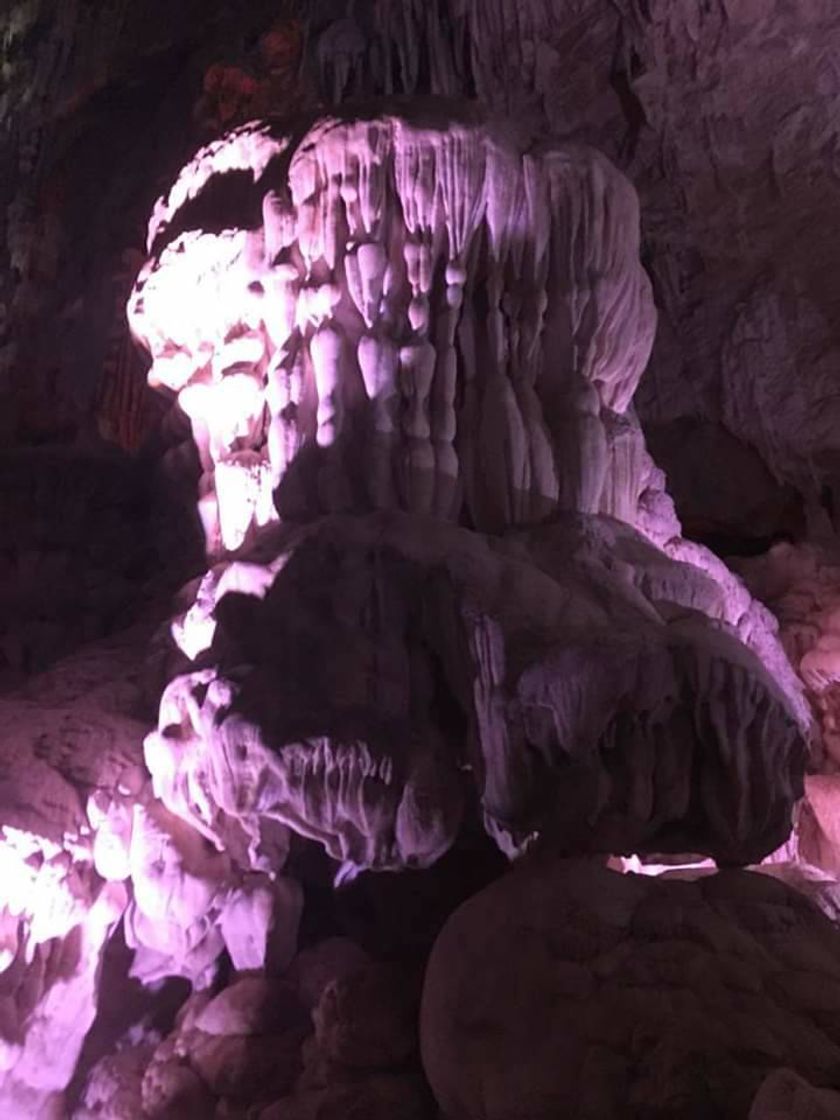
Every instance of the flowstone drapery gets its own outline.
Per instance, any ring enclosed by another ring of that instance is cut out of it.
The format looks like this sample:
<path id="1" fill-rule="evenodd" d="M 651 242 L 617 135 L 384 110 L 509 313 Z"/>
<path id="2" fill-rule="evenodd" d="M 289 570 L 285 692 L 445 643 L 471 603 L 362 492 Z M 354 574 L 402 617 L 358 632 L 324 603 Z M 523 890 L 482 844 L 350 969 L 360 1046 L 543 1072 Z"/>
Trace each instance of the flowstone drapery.
<path id="1" fill-rule="evenodd" d="M 199 601 L 175 627 L 202 667 L 170 684 L 161 707 L 160 729 L 146 740 L 146 757 L 158 794 L 171 810 L 230 851 L 232 821 L 249 836 L 252 852 L 270 821 L 319 840 L 347 872 L 429 865 L 455 840 L 467 786 L 477 785 L 488 830 L 511 855 L 543 832 L 566 852 L 708 851 L 724 862 L 752 862 L 783 843 L 800 786 L 801 738 L 782 694 L 756 656 L 722 628 L 722 601 L 704 573 L 669 560 L 625 525 L 583 515 L 563 515 L 540 527 L 493 538 L 423 518 L 393 513 L 324 517 L 306 528 L 276 528 L 260 542 L 273 559 L 223 562 L 204 580 Z M 696 609 L 705 596 L 719 628 Z M 738 720 L 727 726 L 725 711 L 738 711 Z"/>
<path id="2" fill-rule="evenodd" d="M 633 190 L 598 152 L 570 145 L 523 152 L 501 127 L 432 102 L 423 111 L 311 122 L 302 139 L 267 126 L 248 126 L 199 153 L 154 212 L 149 238 L 152 257 L 138 280 L 128 309 L 132 328 L 153 354 L 151 381 L 173 390 L 190 418 L 205 463 L 205 522 L 212 551 L 239 547 L 252 527 L 274 519 L 273 490 L 280 515 L 296 521 L 335 511 L 399 508 L 494 531 L 541 520 L 559 508 L 607 514 L 635 523 L 658 482 L 629 405 L 651 347 L 655 320 L 648 280 L 638 262 L 638 208 Z"/>
<path id="3" fill-rule="evenodd" d="M 195 667 L 169 684 L 145 754 L 157 797 L 248 874 L 280 871 L 290 830 L 321 843 L 345 878 L 363 870 L 430 866 L 454 843 L 466 808 L 477 796 L 486 829 L 511 857 L 539 841 L 569 852 L 705 851 L 726 864 L 756 862 L 784 842 L 802 783 L 804 707 L 767 615 L 712 555 L 683 541 L 660 474 L 647 455 L 631 401 L 650 349 L 655 321 L 649 283 L 638 261 L 638 212 L 634 192 L 603 156 L 580 145 L 525 145 L 508 125 L 432 100 L 410 108 L 376 107 L 284 128 L 267 122 L 245 126 L 199 152 L 155 209 L 149 232 L 150 255 L 129 302 L 129 322 L 152 354 L 151 382 L 172 391 L 191 420 L 204 467 L 200 504 L 213 566 L 172 633 Z"/>
<path id="4" fill-rule="evenodd" d="M 69 780 L 91 890 L 82 899 L 98 940 L 80 968 L 73 1064 L 96 1007 L 97 952 L 120 915 L 133 974 L 149 985 L 181 975 L 199 992 L 216 982 L 220 958 L 235 971 L 290 970 L 306 902 L 292 859 L 325 861 L 335 889 L 369 871 L 417 871 L 439 865 L 466 834 L 516 860 L 536 848 L 571 856 L 704 855 L 730 866 L 758 862 L 785 842 L 802 788 L 808 713 L 769 616 L 711 553 L 683 539 L 661 475 L 649 457 L 631 402 L 650 350 L 656 320 L 648 280 L 639 262 L 637 201 L 631 187 L 602 155 L 578 144 L 534 144 L 476 111 L 433 100 L 408 106 L 372 105 L 354 114 L 243 126 L 199 152 L 156 206 L 149 229 L 148 257 L 129 301 L 129 322 L 153 358 L 149 381 L 175 395 L 192 428 L 203 470 L 198 501 L 210 567 L 191 589 L 171 629 L 180 655 L 164 657 L 157 725 L 143 740 L 132 722 L 134 786 L 88 771 Z M 313 1010 L 318 1045 L 298 1083 L 303 1020 L 283 1021 L 268 1043 L 257 1030 L 193 1028 L 189 1004 L 172 1039 L 111 1057 L 90 1078 L 80 1116 L 111 1115 L 115 1068 L 129 1070 L 149 1116 L 259 1094 L 323 1091 L 318 1072 L 344 1045 L 329 1016 L 351 1015 L 353 999 L 338 986 Z M 5 1050 L 7 1099 L 35 1109 L 56 1099 L 72 1070 L 38 1081 L 25 1042 Z M 2 958 L 13 993 L 24 989 L 46 915 L 8 911 L 19 925 Z M 423 1101 L 414 1084 L 383 1085 L 371 1076 L 370 1099 Z M 43 1023 L 57 987 L 45 980 L 26 1009 L 27 1023 Z M 405 984 L 381 977 L 384 1002 L 401 1022 L 412 1015 L 394 996 Z M 64 834 L 45 862 L 65 867 Z M 379 1071 L 375 1040 L 359 1065 Z M 283 1033 L 279 1074 L 269 1049 Z M 31 821 L 29 847 L 47 844 Z M 74 922 L 48 932 L 69 939 Z"/>

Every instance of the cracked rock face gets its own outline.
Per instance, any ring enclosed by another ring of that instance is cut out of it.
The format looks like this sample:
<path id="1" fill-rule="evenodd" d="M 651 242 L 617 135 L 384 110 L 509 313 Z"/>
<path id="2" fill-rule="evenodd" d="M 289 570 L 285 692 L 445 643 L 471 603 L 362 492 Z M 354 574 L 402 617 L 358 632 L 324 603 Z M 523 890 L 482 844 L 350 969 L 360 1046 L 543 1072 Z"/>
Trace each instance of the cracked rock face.
<path id="1" fill-rule="evenodd" d="M 465 903 L 449 920 L 431 955 L 421 1010 L 421 1045 L 425 1070 L 446 1120 L 526 1116 L 533 1120 L 563 1115 L 609 1117 L 738 1118 L 782 1115 L 772 1102 L 836 1105 L 836 1094 L 820 1094 L 811 1086 L 836 1085 L 840 1076 L 840 1035 L 834 1010 L 840 991 L 838 930 L 797 893 L 765 877 L 746 872 L 723 872 L 691 882 L 617 875 L 593 864 L 536 860 L 521 866 Z M 769 1084 L 762 1081 L 781 1066 L 797 1073 L 793 1086 L 776 1073 Z"/>

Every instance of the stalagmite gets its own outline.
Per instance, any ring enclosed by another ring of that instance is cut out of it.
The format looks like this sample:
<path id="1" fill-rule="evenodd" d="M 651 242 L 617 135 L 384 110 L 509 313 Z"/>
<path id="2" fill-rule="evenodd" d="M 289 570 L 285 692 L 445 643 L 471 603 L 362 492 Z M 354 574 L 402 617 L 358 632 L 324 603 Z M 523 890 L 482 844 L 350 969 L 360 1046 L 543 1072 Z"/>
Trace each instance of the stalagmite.
<path id="1" fill-rule="evenodd" d="M 403 482 L 402 489 L 406 508 L 417 513 L 430 513 L 434 499 L 435 477 L 435 458 L 430 438 L 431 430 L 429 417 L 430 407 L 429 400 L 432 388 L 436 356 L 434 348 L 429 342 L 424 341 L 410 344 L 401 348 L 399 356 L 399 377 L 403 400 L 402 406 L 404 443 Z"/>
<path id="2" fill-rule="evenodd" d="M 359 340 L 357 358 L 360 372 L 368 399 L 373 403 L 372 431 L 370 451 L 370 499 L 374 508 L 392 508 L 396 503 L 394 492 L 394 464 L 395 448 L 398 444 L 399 391 L 397 379 L 399 358 L 396 346 L 388 337 L 364 334 Z"/>
<path id="3" fill-rule="evenodd" d="M 340 334 L 330 327 L 322 326 L 313 336 L 310 342 L 310 351 L 318 399 L 316 440 L 320 446 L 327 447 L 334 443 L 340 430 L 342 406 L 341 397 L 343 367 L 342 362 L 342 340 Z"/>
<path id="4" fill-rule="evenodd" d="M 720 817 L 713 801 L 690 800 L 686 783 L 695 736 L 708 734 L 744 766 L 749 748 L 718 723 L 718 708 L 734 703 L 748 728 L 776 714 L 778 763 L 797 757 L 801 700 L 790 677 L 777 697 L 758 659 L 742 666 L 737 634 L 777 674 L 782 661 L 767 622 L 705 552 L 681 541 L 672 508 L 655 501 L 656 481 L 630 401 L 650 348 L 655 321 L 649 283 L 638 261 L 638 208 L 634 193 L 603 156 L 578 145 L 547 145 L 523 153 L 511 131 L 474 113 L 439 105 L 425 113 L 317 120 L 294 142 L 276 139 L 288 157 L 288 191 L 276 184 L 262 198 L 264 254 L 241 296 L 259 282 L 264 327 L 244 317 L 216 343 L 204 342 L 194 376 L 173 385 L 206 432 L 224 549 L 246 548 L 268 519 L 270 486 L 282 519 L 314 526 L 331 510 L 399 512 L 502 534 L 568 513 L 584 519 L 549 548 L 530 538 L 525 552 L 555 580 L 559 554 L 578 555 L 578 532 L 597 561 L 585 579 L 609 584 L 617 616 L 591 615 L 592 634 L 578 634 L 575 611 L 549 613 L 554 629 L 532 650 L 485 604 L 464 635 L 476 691 L 456 700 L 476 732 L 476 774 L 488 829 L 511 852 L 537 830 L 579 844 L 579 812 L 621 816 L 609 843 L 623 850 L 667 832 L 731 859 L 762 852 L 782 834 L 797 782 L 783 783 L 759 813 L 738 800 L 734 818 Z M 392 866 L 434 858 L 451 840 L 450 824 L 429 820 L 416 838 L 397 805 L 414 803 L 413 760 L 438 758 L 440 750 L 403 745 L 398 767 L 385 782 L 379 765 L 391 756 L 376 727 L 335 734 L 317 719 L 287 726 L 281 711 L 234 715 L 248 695 L 216 666 L 175 680 L 163 698 L 158 732 L 146 744 L 158 796 L 219 846 L 228 842 L 228 814 L 238 815 L 253 846 L 264 816 L 319 840 L 338 859 L 352 866 Z M 155 350 L 163 333 L 148 318 L 168 290 L 172 248 L 164 239 L 141 276 L 131 308 L 133 330 Z M 218 633 L 224 580 L 205 590 L 178 630 L 193 657 Z M 297 545 L 258 582 L 262 611 L 287 598 Z M 708 615 L 729 632 L 710 644 L 706 629 L 680 631 L 662 601 Z M 606 531 L 603 514 L 649 533 L 674 559 Z M 609 765 L 623 736 L 637 777 L 626 800 Z M 552 776 L 562 763 L 576 770 L 577 793 L 568 800 Z M 233 231 L 221 236 L 237 270 L 248 256 Z M 183 171 L 179 184 L 214 159 L 225 162 L 218 147 Z M 556 791 L 542 817 L 533 799 L 539 786 Z M 640 775 L 658 770 L 668 777 L 655 796 Z M 586 581 L 570 595 L 578 613 L 591 594 Z M 338 802 L 325 801 L 320 781 L 337 782 Z M 412 729 L 409 741 L 437 737 L 432 728 Z M 352 534 L 337 547 L 356 564 Z M 199 276 L 212 260 L 200 237 Z M 665 743 L 684 737 L 682 762 Z M 264 440 L 270 467 L 258 476 Z M 176 240 L 178 279 L 186 268 Z"/>
<path id="5" fill-rule="evenodd" d="M 248 213 L 263 213 L 262 229 L 231 225 L 216 236 L 178 228 L 180 208 L 247 151 L 248 127 L 198 154 L 157 209 L 159 232 L 130 304 L 131 328 L 152 352 L 154 377 L 175 392 L 192 422 L 204 470 L 200 503 L 213 564 L 171 630 L 186 658 L 161 696 L 158 724 L 143 746 L 156 804 L 127 819 L 121 806 L 98 806 L 98 863 L 109 876 L 135 885 L 126 930 L 146 978 L 176 972 L 207 984 L 222 947 L 242 967 L 260 967 L 278 922 L 281 958 L 292 953 L 301 900 L 286 877 L 301 837 L 322 847 L 338 888 L 367 871 L 427 869 L 458 844 L 465 816 L 513 860 L 536 848 L 608 858 L 686 860 L 698 852 L 726 865 L 762 860 L 785 845 L 803 785 L 808 713 L 769 616 L 714 556 L 683 538 L 661 474 L 648 456 L 632 399 L 652 344 L 655 316 L 649 281 L 639 262 L 639 210 L 633 189 L 602 155 L 575 143 L 529 143 L 516 129 L 473 110 L 437 102 L 417 109 L 388 106 L 305 121 L 296 131 L 260 125 Z M 209 326 L 193 293 L 181 318 L 169 307 L 189 276 L 220 318 Z M 285 164 L 260 181 L 263 149 L 272 136 Z"/>

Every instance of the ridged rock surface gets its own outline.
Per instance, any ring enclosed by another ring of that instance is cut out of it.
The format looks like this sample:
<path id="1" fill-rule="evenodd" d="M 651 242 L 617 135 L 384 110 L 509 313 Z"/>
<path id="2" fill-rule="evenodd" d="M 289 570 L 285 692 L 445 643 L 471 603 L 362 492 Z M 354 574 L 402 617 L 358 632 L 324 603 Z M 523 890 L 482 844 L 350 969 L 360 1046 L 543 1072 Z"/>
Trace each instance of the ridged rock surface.
<path id="1" fill-rule="evenodd" d="M 836 394 L 838 271 L 832 240 L 823 233 L 835 223 L 837 204 L 834 146 L 840 81 L 835 63 L 840 31 L 836 6 L 829 0 L 794 5 L 782 0 L 726 0 L 702 5 L 690 0 L 580 0 L 562 5 L 550 0 L 456 0 L 434 8 L 418 0 L 375 0 L 363 10 L 344 0 L 331 20 L 325 15 L 316 48 L 322 96 L 329 102 L 357 94 L 471 93 L 497 111 L 512 112 L 535 135 L 580 136 L 611 156 L 634 183 L 642 202 L 644 256 L 652 277 L 661 324 L 651 363 L 637 404 L 644 423 L 662 429 L 663 466 L 680 465 L 681 447 L 666 442 L 686 421 L 706 423 L 718 436 L 720 471 L 733 470 L 750 454 L 758 469 L 740 481 L 748 504 L 766 489 L 762 468 L 798 492 L 798 502 L 816 511 L 821 487 L 837 493 L 838 459 Z M 752 526 L 716 499 L 717 472 L 709 471 L 684 498 L 682 512 L 699 520 L 712 503 L 725 518 L 724 533 L 732 539 L 753 535 Z M 768 510 L 775 531 L 788 528 L 787 512 Z"/>
<path id="2" fill-rule="evenodd" d="M 205 470 L 201 508 L 211 550 L 238 548 L 251 527 L 273 519 L 272 489 L 280 515 L 300 519 L 328 512 L 395 507 L 467 523 L 490 532 L 539 520 L 557 509 L 602 512 L 637 524 L 649 490 L 663 490 L 630 405 L 653 340 L 655 317 L 648 279 L 639 262 L 638 205 L 631 186 L 601 154 L 578 144 L 529 146 L 525 137 L 457 103 L 420 102 L 418 106 L 302 121 L 286 131 L 252 123 L 197 153 L 156 208 L 149 229 L 150 260 L 139 276 L 128 307 L 132 331 L 151 353 L 150 383 L 172 389 L 191 421 Z M 658 532 L 664 540 L 678 531 L 672 515 Z"/>
<path id="3" fill-rule="evenodd" d="M 394 513 L 325 519 L 309 529 L 270 529 L 251 558 L 216 566 L 203 581 L 194 605 L 174 628 L 197 668 L 171 682 L 162 699 L 158 731 L 147 737 L 145 753 L 156 793 L 170 810 L 258 869 L 261 837 L 269 822 L 318 840 L 348 870 L 426 866 L 445 852 L 456 835 L 467 784 L 478 789 L 487 828 L 507 852 L 517 851 L 533 832 L 549 834 L 565 851 L 707 851 L 726 862 L 752 862 L 786 839 L 793 802 L 800 796 L 804 745 L 793 710 L 757 656 L 743 644 L 719 585 L 696 568 L 671 560 L 630 529 L 606 518 L 573 516 L 536 530 L 494 539 L 441 523 Z"/>

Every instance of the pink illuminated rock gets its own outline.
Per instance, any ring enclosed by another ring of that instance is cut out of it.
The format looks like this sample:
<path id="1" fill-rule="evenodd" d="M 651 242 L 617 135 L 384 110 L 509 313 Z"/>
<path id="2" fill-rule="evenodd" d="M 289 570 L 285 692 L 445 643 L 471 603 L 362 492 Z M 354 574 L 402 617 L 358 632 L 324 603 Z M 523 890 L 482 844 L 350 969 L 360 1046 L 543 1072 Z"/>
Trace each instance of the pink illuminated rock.
<path id="1" fill-rule="evenodd" d="M 81 1099 L 73 1114 L 73 1120 L 114 1120 L 118 1117 L 129 1117 L 142 1115 L 143 1104 L 142 1089 L 145 1072 L 154 1050 L 154 1043 L 148 1042 L 132 1047 L 124 1047 L 102 1059 L 89 1074 L 82 1092 Z"/>
<path id="2" fill-rule="evenodd" d="M 318 840 L 349 871 L 429 865 L 445 852 L 456 836 L 466 781 L 476 783 L 488 830 L 511 855 L 540 833 L 567 851 L 704 851 L 725 862 L 755 862 L 787 838 L 792 805 L 800 795 L 804 751 L 793 688 L 786 693 L 738 636 L 756 637 L 712 575 L 670 559 L 627 527 L 606 519 L 576 517 L 496 541 L 447 524 L 396 513 L 327 519 L 303 530 L 277 529 L 258 546 L 272 559 L 260 567 L 258 553 L 214 574 L 200 589 L 201 632 L 213 645 L 197 655 L 214 665 L 173 681 L 163 700 L 158 731 L 147 737 L 146 756 L 156 791 L 168 807 L 220 846 L 236 825 L 254 846 L 270 823 Z"/>
<path id="3" fill-rule="evenodd" d="M 241 1104 L 277 1099 L 287 1094 L 291 1089 L 300 1070 L 300 1033 L 274 1036 L 270 1035 L 246 1036 L 197 1036 L 192 1043 L 189 1056 L 190 1064 L 215 1096 L 224 1097 Z"/>
<path id="4" fill-rule="evenodd" d="M 197 669 L 170 682 L 145 753 L 157 795 L 169 809 L 253 871 L 281 868 L 286 829 L 319 841 L 344 869 L 428 866 L 450 847 L 458 830 L 466 767 L 475 774 L 488 829 L 511 855 L 535 833 L 551 834 L 563 848 L 629 852 L 650 844 L 707 850 L 730 863 L 759 858 L 784 839 L 798 789 L 806 711 L 769 617 L 712 554 L 683 540 L 661 475 L 648 456 L 631 402 L 654 335 L 649 284 L 638 260 L 638 214 L 635 193 L 604 157 L 578 144 L 528 148 L 513 128 L 457 105 L 305 120 L 294 138 L 263 123 L 244 126 L 198 153 L 156 208 L 148 236 L 151 255 L 129 302 L 131 327 L 153 354 L 152 379 L 176 393 L 189 416 L 205 470 L 198 506 L 213 554 L 257 540 L 257 552 L 209 572 L 172 633 Z M 447 537 L 446 522 L 497 533 L 560 516 L 563 510 L 591 517 L 571 529 L 521 539 L 516 560 L 502 562 L 467 534 Z M 405 599 L 424 602 L 418 565 L 451 579 L 453 603 L 434 605 L 451 633 L 430 637 Z M 690 776 L 705 739 L 718 745 L 704 790 Z M 272 492 L 281 521 L 313 524 L 313 531 L 266 531 Z M 471 736 L 436 718 L 441 692 Z M 404 512 L 401 520 L 362 522 L 371 507 Z M 762 756 L 760 781 L 747 780 L 744 759 Z M 382 530 L 397 561 L 377 560 Z M 359 524 L 321 521 L 337 512 L 356 514 Z M 635 526 L 660 552 L 613 525 Z M 509 608 L 494 582 L 517 586 Z"/>
<path id="5" fill-rule="evenodd" d="M 102 960 L 106 944 L 121 918 L 126 942 L 135 950 L 132 971 L 147 982 L 181 974 L 200 984 L 213 979 L 217 958 L 226 948 L 236 968 L 262 968 L 270 948 L 276 965 L 282 968 L 294 954 L 302 900 L 299 886 L 276 874 L 239 865 L 227 854 L 209 850 L 202 836 L 154 800 L 141 754 L 146 725 L 136 716 L 142 708 L 144 682 L 139 651 L 149 649 L 150 631 L 142 626 L 118 638 L 86 648 L 32 682 L 22 692 L 0 696 L 0 1001 L 7 1010 L 0 1018 L 0 1113 L 11 1116 L 39 1116 L 60 1105 L 101 999 Z"/>
<path id="6" fill-rule="evenodd" d="M 629 405 L 652 343 L 655 317 L 647 279 L 638 261 L 638 207 L 633 189 L 601 155 L 584 147 L 567 145 L 527 151 L 512 132 L 454 104 L 418 113 L 316 121 L 295 141 L 261 124 L 245 126 L 199 152 L 157 206 L 149 231 L 151 258 L 138 279 L 128 310 L 132 328 L 154 358 L 149 380 L 173 390 L 190 418 L 208 479 L 203 508 L 211 551 L 235 549 L 272 516 L 271 489 L 276 488 L 280 513 L 309 517 L 338 509 L 400 508 L 493 529 L 532 522 L 559 508 L 609 513 L 635 522 L 648 468 L 640 432 Z M 250 177 L 217 234 L 196 227 L 204 196 L 232 172 Z M 254 230 L 249 214 L 261 206 L 264 224 Z"/>
<path id="7" fill-rule="evenodd" d="M 760 558 L 739 560 L 733 563 L 754 595 L 766 604 L 778 618 L 781 640 L 792 665 L 801 678 L 817 724 L 820 747 L 833 766 L 840 762 L 840 713 L 836 701 L 837 687 L 840 677 L 840 561 L 834 541 L 825 540 L 796 545 L 780 543 Z"/>
<path id="8" fill-rule="evenodd" d="M 839 566 L 820 547 L 777 550 L 757 573 L 783 629 L 712 553 L 683 539 L 664 475 L 648 453 L 633 399 L 653 343 L 655 315 L 648 269 L 675 324 L 673 367 L 649 380 L 648 415 L 712 414 L 749 443 L 777 479 L 806 488 L 834 471 L 836 347 L 819 345 L 831 316 L 830 287 L 789 235 L 768 252 L 767 213 L 804 225 L 802 147 L 821 151 L 833 198 L 834 135 L 776 97 L 776 50 L 793 52 L 778 87 L 789 91 L 807 71 L 836 117 L 830 44 L 814 52 L 814 26 L 829 28 L 831 3 L 813 3 L 801 37 L 781 2 L 667 3 L 519 0 L 346 0 L 347 19 L 309 24 L 327 91 L 410 94 L 324 115 L 244 125 L 198 151 L 153 211 L 145 262 L 128 305 L 132 331 L 153 359 L 148 382 L 177 400 L 201 462 L 196 502 L 212 566 L 180 602 L 171 633 L 189 665 L 166 654 L 155 730 L 134 678 L 143 652 L 108 647 L 71 681 L 0 700 L 0 1116 L 57 1117 L 99 1004 L 106 944 L 120 921 L 134 976 L 153 991 L 175 975 L 195 988 L 167 1038 L 136 1025 L 86 1079 L 76 1120 L 152 1117 L 280 1120 L 419 1120 L 434 1114 L 417 1069 L 415 995 L 399 967 L 372 962 L 352 941 L 309 942 L 389 882 L 421 884 L 403 927 L 439 882 L 427 870 L 466 836 L 489 847 L 481 827 L 520 868 L 463 907 L 444 932 L 429 967 L 423 1028 L 426 1065 L 448 1120 L 538 1120 L 550 1117 L 792 1117 L 835 1107 L 840 1078 L 837 933 L 772 877 L 794 884 L 837 920 L 840 864 Z M 40 64 L 11 97 L 38 106 L 21 141 L 34 168 L 56 165 L 56 183 L 14 169 L 8 235 L 15 302 L 55 275 L 94 271 L 88 251 L 57 271 L 47 228 L 41 268 L 20 241 L 27 210 L 76 181 L 36 138 L 54 138 L 48 106 L 65 65 L 84 73 L 72 16 L 46 53 L 36 45 L 56 0 L 45 0 L 4 27 L 4 69 L 16 75 L 21 44 Z M 740 476 L 739 458 L 715 438 L 700 449 L 698 474 L 732 470 L 711 508 L 775 524 L 777 489 Z M 736 120 L 750 73 L 760 75 L 772 146 Z M 641 267 L 638 198 L 628 179 L 594 147 L 559 137 L 600 137 L 652 198 Z M 69 376 L 0 353 L 0 396 L 19 365 L 31 396 Z M 561 852 L 662 872 L 661 883 L 585 864 L 527 863 Z M 92 291 L 56 293 L 53 335 L 89 312 Z M 753 207 L 741 149 L 772 183 L 773 208 Z M 812 723 L 811 702 L 830 771 L 803 777 Z M 74 214 L 115 214 L 107 194 L 66 204 Z M 356 900 L 329 898 L 328 880 L 361 878 Z M 769 857 L 764 877 L 713 870 Z M 352 929 L 380 923 L 389 892 Z M 77 236 L 105 241 L 92 216 Z M 143 3 L 124 25 L 144 25 Z M 740 501 L 755 484 L 763 501 Z"/>
<path id="9" fill-rule="evenodd" d="M 799 852 L 802 858 L 811 864 L 823 869 L 836 878 L 840 878 L 840 774 L 812 774 L 806 777 L 805 799 L 801 808 L 797 831 L 799 843 Z"/>
<path id="10" fill-rule="evenodd" d="M 683 1120 L 715 1116 L 743 1120 L 760 1088 L 768 1119 L 771 1092 L 763 1080 L 785 1066 L 815 1085 L 840 1088 L 840 1032 L 834 1010 L 840 997 L 840 933 L 795 892 L 763 876 L 731 871 L 688 882 L 616 875 L 593 863 L 536 860 L 525 863 L 463 905 L 447 923 L 432 953 L 426 977 L 421 1016 L 421 1048 L 426 1072 L 446 1120 L 492 1120 L 510 1117 L 596 1116 L 601 1120 L 646 1115 Z"/>
<path id="11" fill-rule="evenodd" d="M 777 544 L 763 557 L 738 561 L 737 566 L 753 593 L 764 601 L 779 619 L 780 637 L 790 662 L 800 677 L 812 713 L 814 745 L 812 770 L 806 781 L 805 797 L 797 824 L 798 851 L 802 859 L 836 878 L 840 872 L 840 788 L 837 771 L 840 760 L 840 567 L 835 540 L 827 539 L 797 545 Z"/>
<path id="12" fill-rule="evenodd" d="M 136 644 L 148 635 L 136 633 L 87 650 L 33 681 L 23 692 L 0 697 L 0 1005 L 0 1114 L 11 1116 L 51 1117 L 62 1109 L 63 1092 L 72 1077 L 86 1034 L 96 1015 L 103 948 L 127 906 L 130 892 L 121 881 L 105 882 L 96 871 L 96 835 L 85 814 L 85 802 L 95 790 L 107 800 L 139 795 L 145 784 L 141 753 L 143 724 L 132 716 L 138 689 L 132 677 Z"/>
<path id="13" fill-rule="evenodd" d="M 291 985 L 262 976 L 246 976 L 236 981 L 213 998 L 195 1017 L 194 1024 L 196 1029 L 210 1035 L 251 1035 L 280 1034 L 285 1030 L 300 1027 L 306 1020 L 306 1015 Z"/>
<path id="14" fill-rule="evenodd" d="M 262 966 L 275 927 L 286 931 L 279 958 L 291 959 L 301 899 L 283 871 L 293 833 L 318 842 L 338 865 L 337 882 L 362 871 L 429 867 L 455 843 L 465 807 L 476 793 L 485 828 L 510 857 L 537 843 L 566 852 L 703 852 L 726 864 L 758 860 L 784 843 L 801 786 L 807 713 L 769 616 L 712 554 L 683 540 L 661 474 L 649 458 L 631 402 L 654 336 L 652 298 L 639 259 L 635 193 L 603 156 L 577 144 L 533 146 L 472 110 L 437 107 L 307 121 L 293 139 L 264 124 L 247 125 L 199 153 L 157 207 L 150 228 L 150 257 L 131 296 L 130 324 L 154 358 L 149 380 L 174 392 L 190 421 L 204 472 L 197 501 L 211 555 L 239 552 L 206 573 L 172 633 L 193 667 L 169 681 L 144 749 L 155 801 L 130 806 L 96 802 L 97 866 L 107 878 L 132 884 L 125 929 L 139 975 L 150 981 L 175 972 L 207 985 L 223 946 L 238 969 Z M 235 1000 L 256 979 L 227 990 L 156 1056 L 162 1093 L 182 1091 L 171 1065 L 178 1046 L 215 1095 L 248 1102 L 251 1078 L 277 1073 L 276 1093 L 289 1090 L 298 1059 L 295 1041 L 259 1029 Z M 379 1068 L 410 1057 L 401 1032 L 364 992 L 363 971 L 331 978 L 313 1006 L 323 1067 Z M 356 1004 L 372 1010 L 370 1053 L 361 1044 Z"/>

